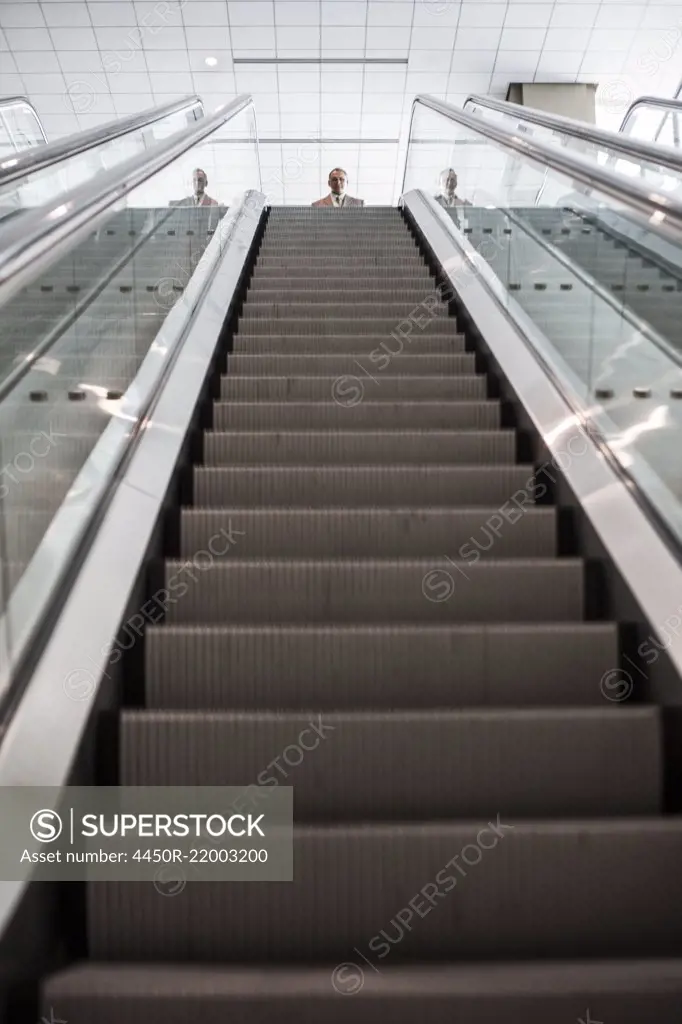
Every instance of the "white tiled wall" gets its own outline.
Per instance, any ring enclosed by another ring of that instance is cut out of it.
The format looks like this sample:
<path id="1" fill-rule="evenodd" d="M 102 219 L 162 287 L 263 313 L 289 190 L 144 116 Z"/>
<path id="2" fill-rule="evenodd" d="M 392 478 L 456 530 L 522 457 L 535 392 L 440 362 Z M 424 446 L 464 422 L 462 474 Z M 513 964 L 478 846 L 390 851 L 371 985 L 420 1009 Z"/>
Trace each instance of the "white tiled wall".
<path id="1" fill-rule="evenodd" d="M 372 202 L 393 202 L 400 181 L 406 128 L 413 96 L 421 90 L 460 104 L 471 91 L 504 96 L 510 81 L 599 82 L 599 122 L 617 128 L 631 99 L 642 93 L 673 95 L 682 76 L 682 4 L 665 0 L 553 0 L 169 0 L 0 0 L 0 94 L 26 94 L 35 104 L 51 139 L 198 91 L 210 111 L 243 91 L 254 92 L 262 137 L 378 140 L 321 145 L 318 162 L 296 178 L 286 173 L 282 146 L 265 143 L 262 162 L 283 180 L 277 187 L 285 201 L 307 202 L 325 193 L 328 168 L 339 163 L 351 173 L 350 191 Z M 274 59 L 394 60 L 408 63 L 322 65 L 257 63 Z M 216 187 L 229 188 L 228 172 L 217 165 L 213 178 Z"/>

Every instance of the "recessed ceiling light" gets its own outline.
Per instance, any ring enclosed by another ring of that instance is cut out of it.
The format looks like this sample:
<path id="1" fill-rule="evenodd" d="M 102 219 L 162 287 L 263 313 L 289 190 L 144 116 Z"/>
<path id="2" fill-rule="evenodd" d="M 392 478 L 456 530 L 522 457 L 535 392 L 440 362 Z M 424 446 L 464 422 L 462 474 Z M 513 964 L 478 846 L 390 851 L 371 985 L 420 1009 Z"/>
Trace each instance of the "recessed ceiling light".
<path id="1" fill-rule="evenodd" d="M 205 58 L 205 64 L 211 67 L 216 66 L 218 62 L 216 58 L 214 57 L 209 57 Z"/>

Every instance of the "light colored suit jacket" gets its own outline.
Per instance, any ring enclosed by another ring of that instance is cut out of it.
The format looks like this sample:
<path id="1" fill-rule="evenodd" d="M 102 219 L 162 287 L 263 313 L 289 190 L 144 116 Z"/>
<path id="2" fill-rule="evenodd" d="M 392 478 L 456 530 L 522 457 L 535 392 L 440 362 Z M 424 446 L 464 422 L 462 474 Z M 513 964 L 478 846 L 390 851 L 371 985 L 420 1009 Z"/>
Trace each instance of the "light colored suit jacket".
<path id="1" fill-rule="evenodd" d="M 364 200 L 356 198 L 346 195 L 342 208 L 364 206 Z M 325 197 L 310 204 L 314 207 L 318 207 L 327 206 L 334 207 L 335 204 L 332 202 L 331 193 Z"/>
<path id="2" fill-rule="evenodd" d="M 201 206 L 218 206 L 220 203 L 206 194 L 204 194 L 200 203 L 197 203 L 194 195 L 177 201 L 172 201 L 169 205 L 176 206 L 190 206 L 194 207 Z"/>

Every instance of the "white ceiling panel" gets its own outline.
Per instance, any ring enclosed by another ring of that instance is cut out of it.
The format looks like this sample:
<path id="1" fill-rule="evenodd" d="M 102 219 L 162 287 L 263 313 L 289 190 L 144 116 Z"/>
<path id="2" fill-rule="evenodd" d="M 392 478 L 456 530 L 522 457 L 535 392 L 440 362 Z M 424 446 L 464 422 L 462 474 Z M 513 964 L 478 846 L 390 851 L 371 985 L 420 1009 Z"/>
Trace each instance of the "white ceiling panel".
<path id="1" fill-rule="evenodd" d="M 209 112 L 241 92 L 254 93 L 261 136 L 323 136 L 340 142 L 317 146 L 311 162 L 297 181 L 290 176 L 297 159 L 290 147 L 264 144 L 263 163 L 283 179 L 271 189 L 274 198 L 307 202 L 325 192 L 328 167 L 340 163 L 352 172 L 352 190 L 373 201 L 392 202 L 394 181 L 402 179 L 400 161 L 414 93 L 427 92 L 461 104 L 471 92 L 505 96 L 510 82 L 546 81 L 591 82 L 600 85 L 598 114 L 603 123 L 619 121 L 630 99 L 643 92 L 672 95 L 682 76 L 682 2 L 678 0 L 335 0 L 17 0 L 0 0 L 0 93 L 27 94 L 35 103 L 52 138 L 192 92 L 201 94 Z M 385 138 L 385 143 L 346 142 L 342 139 Z M 215 173 L 216 188 L 224 180 Z"/>

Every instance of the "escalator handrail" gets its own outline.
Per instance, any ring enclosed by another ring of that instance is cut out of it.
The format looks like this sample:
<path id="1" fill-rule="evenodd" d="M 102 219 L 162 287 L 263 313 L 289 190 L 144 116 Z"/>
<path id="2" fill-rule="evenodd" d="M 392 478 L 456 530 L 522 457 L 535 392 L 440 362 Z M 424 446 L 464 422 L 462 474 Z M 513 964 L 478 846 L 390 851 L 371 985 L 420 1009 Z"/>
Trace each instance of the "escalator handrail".
<path id="1" fill-rule="evenodd" d="M 482 136 L 544 168 L 559 172 L 573 180 L 610 197 L 641 219 L 642 215 L 655 226 L 656 230 L 670 237 L 678 244 L 682 239 L 682 204 L 671 197 L 657 192 L 629 177 L 607 169 L 572 151 L 544 143 L 530 135 L 519 135 L 497 123 L 466 112 L 461 108 L 425 94 L 417 94 L 412 105 L 403 173 L 401 193 L 405 193 L 405 187 L 411 146 L 415 144 L 412 134 L 415 111 L 419 105 L 433 110 L 474 133 Z M 432 144 L 434 139 L 424 140 Z"/>
<path id="2" fill-rule="evenodd" d="M 626 129 L 629 121 L 638 107 L 642 106 L 647 107 L 655 107 L 672 112 L 682 113 L 682 100 L 673 98 L 666 98 L 644 95 L 634 100 L 630 105 L 624 116 L 623 120 L 619 129 L 619 133 L 627 133 Z"/>
<path id="3" fill-rule="evenodd" d="M 176 101 L 147 109 L 141 113 L 110 121 L 103 125 L 56 140 L 38 149 L 32 148 L 18 155 L 0 159 L 0 186 L 5 186 L 30 174 L 48 168 L 65 160 L 112 141 L 134 131 L 146 128 L 169 116 L 195 107 L 199 109 L 203 118 L 203 101 L 196 95 L 188 95 Z"/>
<path id="4" fill-rule="evenodd" d="M 66 249 L 93 230 L 93 220 L 155 174 L 162 170 L 247 107 L 255 110 L 251 94 L 242 94 L 209 116 L 205 116 L 185 130 L 57 197 L 45 205 L 26 212 L 3 230 L 0 257 L 0 304 L 36 277 L 43 265 L 52 263 Z M 254 142 L 258 155 L 258 139 L 256 130 Z"/>
<path id="5" fill-rule="evenodd" d="M 36 109 L 27 97 L 23 96 L 11 96 L 0 98 L 0 113 L 5 109 L 7 109 L 18 106 L 27 106 L 37 122 L 45 144 L 48 145 L 48 138 L 41 120 Z"/>
<path id="6" fill-rule="evenodd" d="M 620 132 L 613 132 L 592 126 L 561 115 L 552 114 L 530 107 L 489 97 L 471 94 L 463 104 L 464 110 L 469 103 L 475 104 L 573 138 L 607 148 L 620 156 L 633 159 L 668 169 L 678 173 L 682 173 L 682 155 L 674 148 L 624 137 Z"/>

